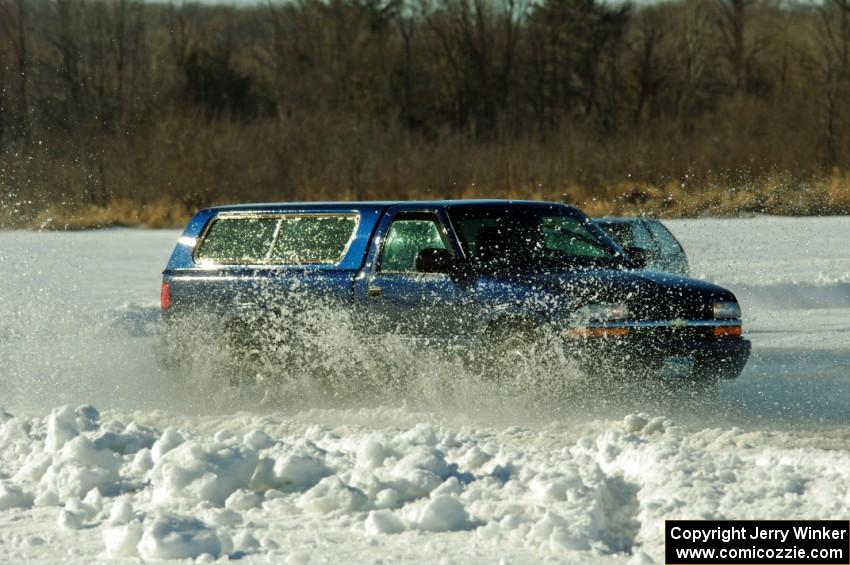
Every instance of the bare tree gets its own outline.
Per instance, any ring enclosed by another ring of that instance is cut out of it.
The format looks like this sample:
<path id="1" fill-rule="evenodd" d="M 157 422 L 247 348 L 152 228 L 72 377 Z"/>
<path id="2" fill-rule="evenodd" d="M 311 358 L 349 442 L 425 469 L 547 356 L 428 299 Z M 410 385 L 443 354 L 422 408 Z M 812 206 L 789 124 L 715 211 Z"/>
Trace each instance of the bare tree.
<path id="1" fill-rule="evenodd" d="M 820 66 L 824 87 L 824 134 L 826 145 L 826 161 L 831 167 L 837 163 L 841 142 L 841 133 L 843 129 L 844 100 L 850 92 L 848 82 L 850 82 L 850 0 L 828 0 L 817 7 L 820 17 L 819 23 L 820 39 Z"/>
<path id="2" fill-rule="evenodd" d="M 197 30 L 199 6 L 195 3 L 180 2 L 179 7 L 175 5 L 171 0 L 168 5 L 167 17 L 172 57 L 178 69 L 184 68 L 190 52 L 194 49 L 197 43 Z"/>
<path id="3" fill-rule="evenodd" d="M 662 56 L 662 44 L 670 33 L 669 27 L 662 18 L 663 14 L 662 9 L 657 7 L 648 7 L 636 15 L 630 47 L 635 60 L 633 65 L 636 88 L 635 102 L 632 117 L 635 126 L 639 125 L 647 106 L 651 107 L 659 91 L 664 84 L 669 67 Z"/>
<path id="4" fill-rule="evenodd" d="M 688 129 L 690 117 L 695 114 L 694 107 L 699 97 L 707 70 L 709 55 L 707 46 L 709 23 L 708 16 L 700 4 L 690 3 L 684 13 L 680 15 L 684 21 L 680 22 L 675 26 L 682 30 L 678 39 L 677 51 L 678 55 L 678 88 L 676 94 L 676 120 L 680 128 L 684 130 Z"/>
<path id="5" fill-rule="evenodd" d="M 16 55 L 17 103 L 15 108 L 17 116 L 16 126 L 24 145 L 28 145 L 30 136 L 29 81 L 29 60 L 27 30 L 27 7 L 26 0 L 14 0 L 14 14 L 11 5 L 4 2 L 0 3 L 0 39 L 5 39 L 2 44 L 11 46 L 9 52 L 0 48 L 0 61 L 3 61 L 3 92 L 6 92 L 6 71 L 11 65 L 5 61 L 6 57 L 12 57 L 12 50 Z M 6 126 L 6 114 L 8 110 L 5 103 L 0 111 L 0 139 Z"/>
<path id="6" fill-rule="evenodd" d="M 57 18 L 57 28 L 55 34 L 51 36 L 50 40 L 54 47 L 58 49 L 61 58 L 58 74 L 65 87 L 65 94 L 63 104 L 64 110 L 63 123 L 69 128 L 81 104 L 82 88 L 79 69 L 80 58 L 74 0 L 53 0 L 52 5 Z"/>
<path id="7" fill-rule="evenodd" d="M 726 52 L 731 65 L 736 93 L 742 93 L 746 87 L 746 48 L 745 41 L 748 28 L 748 22 L 750 15 L 752 0 L 715 0 L 717 11 L 718 26 L 723 38 Z"/>

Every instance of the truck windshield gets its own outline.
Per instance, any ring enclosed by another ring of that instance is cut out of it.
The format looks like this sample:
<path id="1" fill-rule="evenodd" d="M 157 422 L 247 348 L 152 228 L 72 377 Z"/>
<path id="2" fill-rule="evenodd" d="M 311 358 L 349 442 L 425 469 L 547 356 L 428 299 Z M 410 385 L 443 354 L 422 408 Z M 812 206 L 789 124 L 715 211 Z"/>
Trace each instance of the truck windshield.
<path id="1" fill-rule="evenodd" d="M 510 206 L 489 208 L 475 207 L 450 209 L 449 214 L 464 247 L 465 252 L 477 269 L 483 272 L 511 271 L 516 272 L 544 272 L 568 269 L 618 267 L 624 264 L 623 254 L 605 234 L 585 217 L 567 208 L 553 207 Z"/>

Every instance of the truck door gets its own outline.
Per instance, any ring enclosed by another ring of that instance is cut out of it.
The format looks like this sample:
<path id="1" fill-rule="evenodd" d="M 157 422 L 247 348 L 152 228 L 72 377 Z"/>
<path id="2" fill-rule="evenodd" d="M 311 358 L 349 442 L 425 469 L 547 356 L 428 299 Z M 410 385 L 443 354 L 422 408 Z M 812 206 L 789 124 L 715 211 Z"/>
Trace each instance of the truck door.
<path id="1" fill-rule="evenodd" d="M 361 287 L 365 295 L 365 314 L 370 317 L 372 328 L 380 333 L 392 333 L 405 336 L 444 339 L 468 335 L 471 323 L 471 292 L 469 283 L 447 272 L 421 272 L 417 267 L 421 254 L 441 249 L 456 258 L 461 256 L 457 244 L 449 235 L 444 217 L 439 210 L 429 209 L 415 210 L 405 209 L 390 213 L 380 227 L 372 252 L 372 260 L 367 267 L 367 283 Z"/>

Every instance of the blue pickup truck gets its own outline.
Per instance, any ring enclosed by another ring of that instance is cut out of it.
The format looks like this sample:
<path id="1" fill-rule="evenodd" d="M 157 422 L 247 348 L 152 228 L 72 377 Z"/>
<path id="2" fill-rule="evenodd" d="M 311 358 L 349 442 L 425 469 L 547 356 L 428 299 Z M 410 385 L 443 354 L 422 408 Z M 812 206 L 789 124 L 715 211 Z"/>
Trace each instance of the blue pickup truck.
<path id="1" fill-rule="evenodd" d="M 555 336 L 588 372 L 605 365 L 647 375 L 698 382 L 738 377 L 750 354 L 750 342 L 742 337 L 741 311 L 733 293 L 719 286 L 667 273 L 649 272 L 576 208 L 559 203 L 497 200 L 461 201 L 286 203 L 220 206 L 197 212 L 181 236 L 163 274 L 161 293 L 166 359 L 173 363 L 187 359 L 186 340 L 176 334 L 181 324 L 208 329 L 253 351 L 263 343 L 264 320 L 298 319 L 287 315 L 317 306 L 350 314 L 350 341 L 378 339 L 389 334 L 431 343 L 453 343 L 475 351 L 517 351 L 543 336 Z M 283 325 L 294 331 L 299 323 L 290 321 Z"/>

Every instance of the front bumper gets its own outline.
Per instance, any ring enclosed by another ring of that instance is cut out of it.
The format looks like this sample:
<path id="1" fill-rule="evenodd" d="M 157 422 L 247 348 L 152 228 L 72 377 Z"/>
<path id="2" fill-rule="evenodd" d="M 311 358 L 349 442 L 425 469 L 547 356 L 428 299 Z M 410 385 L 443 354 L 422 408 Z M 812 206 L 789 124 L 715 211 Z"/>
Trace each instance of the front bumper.
<path id="1" fill-rule="evenodd" d="M 585 369 L 595 372 L 616 372 L 674 379 L 712 380 L 738 378 L 745 366 L 751 353 L 751 341 L 741 337 L 718 337 L 714 335 L 714 328 L 729 325 L 704 323 L 696 326 L 677 327 L 659 324 L 648 327 L 628 327 L 626 335 L 618 335 L 613 331 L 610 336 L 599 334 L 583 337 L 572 336 L 573 347 L 578 361 Z"/>

